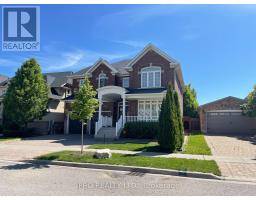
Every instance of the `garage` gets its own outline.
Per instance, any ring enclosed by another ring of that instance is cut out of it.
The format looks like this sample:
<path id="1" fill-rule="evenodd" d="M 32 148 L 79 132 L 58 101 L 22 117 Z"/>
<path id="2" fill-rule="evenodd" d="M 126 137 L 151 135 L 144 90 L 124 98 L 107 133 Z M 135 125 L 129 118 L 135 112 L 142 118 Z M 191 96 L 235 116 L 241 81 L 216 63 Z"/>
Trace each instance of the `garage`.
<path id="1" fill-rule="evenodd" d="M 200 106 L 199 108 L 200 122 L 201 131 L 204 133 L 217 134 L 215 135 L 234 134 L 256 134 L 256 118 L 252 118 L 242 115 L 241 105 L 244 104 L 247 100 L 229 96 Z"/>
<path id="2" fill-rule="evenodd" d="M 242 115 L 242 112 L 238 110 L 238 111 L 231 110 L 229 111 L 224 111 L 221 110 L 217 111 L 211 111 L 207 112 L 207 133 L 220 134 L 248 134 L 253 133 L 256 129 L 256 120 Z"/>

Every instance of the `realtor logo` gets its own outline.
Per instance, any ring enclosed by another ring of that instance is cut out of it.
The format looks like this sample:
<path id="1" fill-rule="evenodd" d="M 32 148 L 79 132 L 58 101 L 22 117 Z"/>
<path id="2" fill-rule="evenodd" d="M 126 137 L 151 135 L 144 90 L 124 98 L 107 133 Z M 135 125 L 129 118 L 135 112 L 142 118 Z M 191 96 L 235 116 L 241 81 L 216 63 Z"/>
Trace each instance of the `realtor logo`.
<path id="1" fill-rule="evenodd" d="M 2 37 L 2 51 L 40 51 L 40 20 L 39 18 L 40 10 L 38 6 L 32 7 L 16 6 L 14 7 L 3 7 L 2 14 L 2 32 L 3 30 Z"/>

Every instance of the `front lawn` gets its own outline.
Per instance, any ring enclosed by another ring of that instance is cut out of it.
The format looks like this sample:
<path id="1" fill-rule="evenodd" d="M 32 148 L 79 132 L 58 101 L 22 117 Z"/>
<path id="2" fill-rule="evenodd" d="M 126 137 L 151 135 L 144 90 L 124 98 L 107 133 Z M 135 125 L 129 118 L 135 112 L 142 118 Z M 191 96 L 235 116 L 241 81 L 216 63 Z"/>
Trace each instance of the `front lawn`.
<path id="1" fill-rule="evenodd" d="M 201 133 L 190 133 L 192 134 L 188 136 L 188 140 L 186 146 L 185 144 L 185 149 L 183 153 L 188 154 L 205 155 L 212 155 L 211 152 L 211 151 L 206 142 L 203 134 Z"/>
<path id="2" fill-rule="evenodd" d="M 215 161 L 211 160 L 197 160 L 193 159 L 171 158 L 150 157 L 148 156 L 129 155 L 119 154 L 112 154 L 112 157 L 108 159 L 98 159 L 94 158 L 90 155 L 85 155 L 87 154 L 82 155 L 78 152 L 72 151 L 64 151 L 52 153 L 38 157 L 37 159 L 42 160 L 50 160 L 65 161 L 72 162 L 87 163 L 106 164 L 117 165 L 136 166 L 156 168 L 169 169 L 179 170 L 186 171 L 193 171 L 207 173 L 212 173 L 216 175 L 221 175 L 220 171 Z"/>
<path id="3" fill-rule="evenodd" d="M 149 150 L 157 151 L 157 148 L 159 148 L 159 146 L 157 142 L 149 142 L 151 141 L 146 142 L 140 141 L 142 142 L 135 140 L 137 141 L 119 142 L 114 142 L 110 144 L 97 144 L 91 145 L 87 148 L 92 149 L 103 149 L 107 148 L 113 150 L 120 150 L 137 151 L 149 151 Z M 159 150 L 160 152 L 160 149 Z"/>
<path id="4" fill-rule="evenodd" d="M 6 137 L 2 136 L 4 137 L 0 137 L 0 142 L 3 141 L 15 140 L 19 140 L 22 138 L 18 137 Z"/>
<path id="5" fill-rule="evenodd" d="M 103 149 L 107 148 L 113 150 L 123 150 L 134 151 L 155 152 L 164 152 L 160 147 L 157 142 L 147 141 L 148 142 L 143 141 L 135 140 L 134 141 L 122 142 L 123 141 L 114 142 L 110 144 L 97 144 L 91 145 L 87 148 L 94 149 Z M 211 151 L 206 142 L 203 134 L 199 133 L 190 133 L 192 134 L 188 136 L 188 140 L 183 152 L 175 152 L 178 153 L 190 154 L 199 155 L 212 155 Z"/>

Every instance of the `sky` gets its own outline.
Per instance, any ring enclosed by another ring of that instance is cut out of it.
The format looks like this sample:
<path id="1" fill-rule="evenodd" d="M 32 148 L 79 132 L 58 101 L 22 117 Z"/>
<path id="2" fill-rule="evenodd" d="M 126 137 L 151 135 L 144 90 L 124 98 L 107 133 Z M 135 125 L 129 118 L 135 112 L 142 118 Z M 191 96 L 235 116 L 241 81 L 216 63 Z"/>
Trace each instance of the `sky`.
<path id="1" fill-rule="evenodd" d="M 37 52 L 5 52 L 0 50 L 0 74 L 6 75 L 10 77 L 14 76 L 16 71 L 27 58 L 36 58 L 40 64 L 43 72 L 77 71 L 94 63 L 100 57 L 112 62 L 133 57 L 149 43 L 153 44 L 181 63 L 185 83 L 193 86 L 197 92 L 198 102 L 202 104 L 228 96 L 233 96 L 241 98 L 245 98 L 256 83 L 256 5 L 40 5 L 40 14 L 41 28 L 40 32 L 41 42 L 41 50 Z M 2 34 L 2 26 L 0 31 Z"/>

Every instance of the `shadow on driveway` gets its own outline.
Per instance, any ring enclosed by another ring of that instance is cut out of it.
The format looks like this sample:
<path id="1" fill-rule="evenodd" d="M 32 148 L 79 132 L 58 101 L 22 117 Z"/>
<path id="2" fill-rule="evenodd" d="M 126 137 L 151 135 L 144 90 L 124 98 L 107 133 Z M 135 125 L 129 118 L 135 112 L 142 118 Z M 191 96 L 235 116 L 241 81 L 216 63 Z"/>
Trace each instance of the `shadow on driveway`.
<path id="1" fill-rule="evenodd" d="M 7 170 L 15 170 L 30 169 L 36 169 L 49 168 L 49 165 L 45 164 L 35 164 L 27 162 L 23 162 L 25 163 L 20 163 L 12 164 L 4 166 L 1 166 L 0 169 Z"/>

